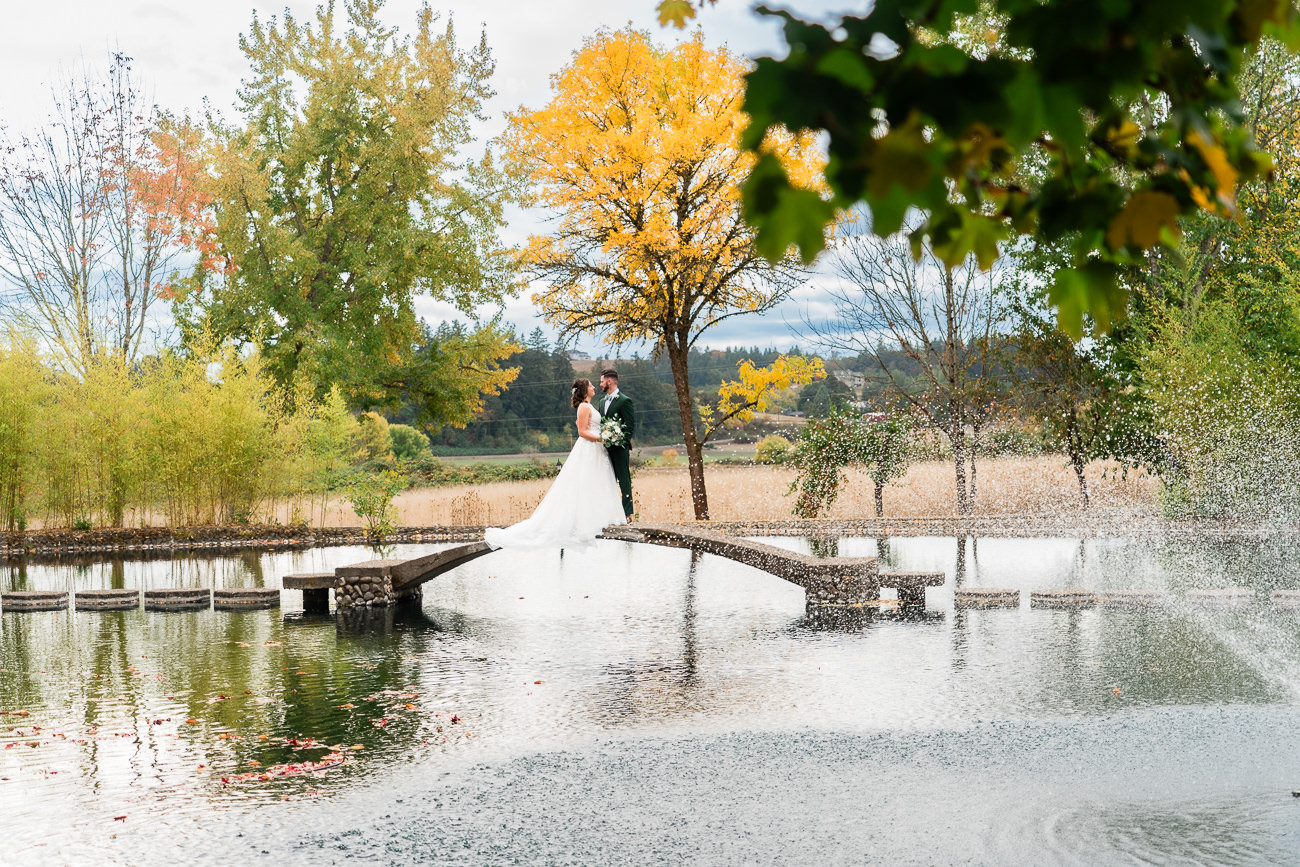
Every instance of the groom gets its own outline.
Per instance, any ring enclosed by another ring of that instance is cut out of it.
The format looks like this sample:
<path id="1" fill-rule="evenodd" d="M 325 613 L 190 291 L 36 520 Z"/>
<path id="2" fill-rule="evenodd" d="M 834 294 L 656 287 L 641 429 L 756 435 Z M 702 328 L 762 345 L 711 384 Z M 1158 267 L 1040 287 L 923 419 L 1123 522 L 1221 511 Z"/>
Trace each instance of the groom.
<path id="1" fill-rule="evenodd" d="M 620 394 L 618 383 L 618 373 L 614 368 L 603 370 L 600 379 L 600 387 L 604 395 L 600 410 L 603 417 L 607 418 L 612 417 L 618 420 L 625 434 L 626 440 L 624 444 L 607 446 L 607 452 L 622 494 L 622 505 L 629 524 L 632 520 L 633 504 L 630 469 L 629 464 L 630 452 L 635 423 L 634 405 L 631 399 Z"/>

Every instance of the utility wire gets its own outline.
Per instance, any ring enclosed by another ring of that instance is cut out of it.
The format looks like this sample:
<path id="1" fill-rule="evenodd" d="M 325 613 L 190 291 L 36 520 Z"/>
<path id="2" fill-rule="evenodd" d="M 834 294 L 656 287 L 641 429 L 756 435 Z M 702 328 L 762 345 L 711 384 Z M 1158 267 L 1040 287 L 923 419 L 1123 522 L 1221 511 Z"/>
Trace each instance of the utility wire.
<path id="1" fill-rule="evenodd" d="M 572 415 L 563 415 L 559 416 L 535 417 L 512 417 L 470 420 L 467 424 L 483 424 L 530 421 L 546 421 L 559 420 L 572 421 L 576 417 Z M 656 416 L 666 413 L 678 414 L 678 410 L 675 406 L 671 408 L 650 409 L 636 411 L 637 418 Z"/>
<path id="2" fill-rule="evenodd" d="M 508 385 L 504 387 L 506 391 L 523 389 L 544 386 L 571 385 L 572 380 L 552 380 L 548 381 L 537 381 L 516 385 Z M 666 382 L 653 373 L 635 373 L 633 374 L 620 374 L 620 382 L 627 380 L 637 380 L 654 379 L 667 384 L 671 384 L 671 379 Z M 710 367 L 690 367 L 687 374 L 721 371 L 735 371 L 739 364 Z"/>

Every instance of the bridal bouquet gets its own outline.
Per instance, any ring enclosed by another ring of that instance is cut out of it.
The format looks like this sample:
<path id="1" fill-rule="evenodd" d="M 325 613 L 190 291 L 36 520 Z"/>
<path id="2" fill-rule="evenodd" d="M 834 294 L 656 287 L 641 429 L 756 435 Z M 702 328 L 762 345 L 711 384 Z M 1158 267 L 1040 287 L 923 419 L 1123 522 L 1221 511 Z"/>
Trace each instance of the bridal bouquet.
<path id="1" fill-rule="evenodd" d="M 620 421 L 612 416 L 603 420 L 600 426 L 600 436 L 603 446 L 624 446 L 627 440 L 626 434 Z"/>

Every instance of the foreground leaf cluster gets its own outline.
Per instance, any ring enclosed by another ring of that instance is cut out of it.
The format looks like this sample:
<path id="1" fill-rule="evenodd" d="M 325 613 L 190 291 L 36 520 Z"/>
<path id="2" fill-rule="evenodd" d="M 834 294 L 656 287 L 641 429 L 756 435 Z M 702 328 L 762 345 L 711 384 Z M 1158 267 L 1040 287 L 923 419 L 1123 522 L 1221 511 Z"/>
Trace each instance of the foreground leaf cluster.
<path id="1" fill-rule="evenodd" d="M 745 186 L 746 215 L 759 227 L 759 247 L 776 257 L 794 243 L 808 260 L 822 248 L 809 228 L 830 224 L 839 210 L 864 202 L 881 237 L 897 232 L 910 209 L 921 209 L 927 219 L 912 235 L 918 250 L 923 242 L 951 267 L 972 255 L 986 268 L 999 254 L 999 244 L 1018 234 L 1071 245 L 1071 262 L 1055 273 L 1050 296 L 1066 332 L 1078 338 L 1086 314 L 1103 330 L 1124 312 L 1127 295 L 1119 276 L 1154 247 L 1176 245 L 1180 218 L 1195 213 L 1234 215 L 1239 183 L 1270 173 L 1270 158 L 1255 148 L 1241 108 L 1237 78 L 1244 55 L 1268 29 L 1295 38 L 1296 12 L 1286 0 L 1045 0 L 879 0 L 867 16 L 850 15 L 827 27 L 763 7 L 761 12 L 781 18 L 789 53 L 784 59 L 762 58 L 748 75 L 744 110 L 753 117 L 743 143 L 758 149 L 770 129 L 819 130 L 827 134 L 829 199 L 809 194 L 774 158 L 760 158 Z"/>

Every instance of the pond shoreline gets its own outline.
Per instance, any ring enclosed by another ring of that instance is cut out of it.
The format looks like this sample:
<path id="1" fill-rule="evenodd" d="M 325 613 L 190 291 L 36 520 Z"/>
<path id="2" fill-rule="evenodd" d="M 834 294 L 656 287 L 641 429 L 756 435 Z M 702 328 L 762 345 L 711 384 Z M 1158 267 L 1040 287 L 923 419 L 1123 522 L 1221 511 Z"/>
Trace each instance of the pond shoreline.
<path id="1" fill-rule="evenodd" d="M 962 536 L 985 537 L 1128 537 L 1149 535 L 1239 538 L 1300 534 L 1300 524 L 1248 524 L 1220 521 L 1170 521 L 1150 513 L 1120 512 L 1102 514 L 953 516 L 765 521 L 673 522 L 741 536 L 857 536 L 880 537 Z M 479 541 L 483 538 L 484 526 L 410 526 L 398 528 L 378 543 L 361 527 L 311 527 L 272 525 L 211 525 L 207 526 L 38 530 L 22 533 L 0 533 L 0 560 L 57 558 L 70 554 L 112 554 L 148 557 L 152 553 L 259 550 L 357 545 Z"/>

